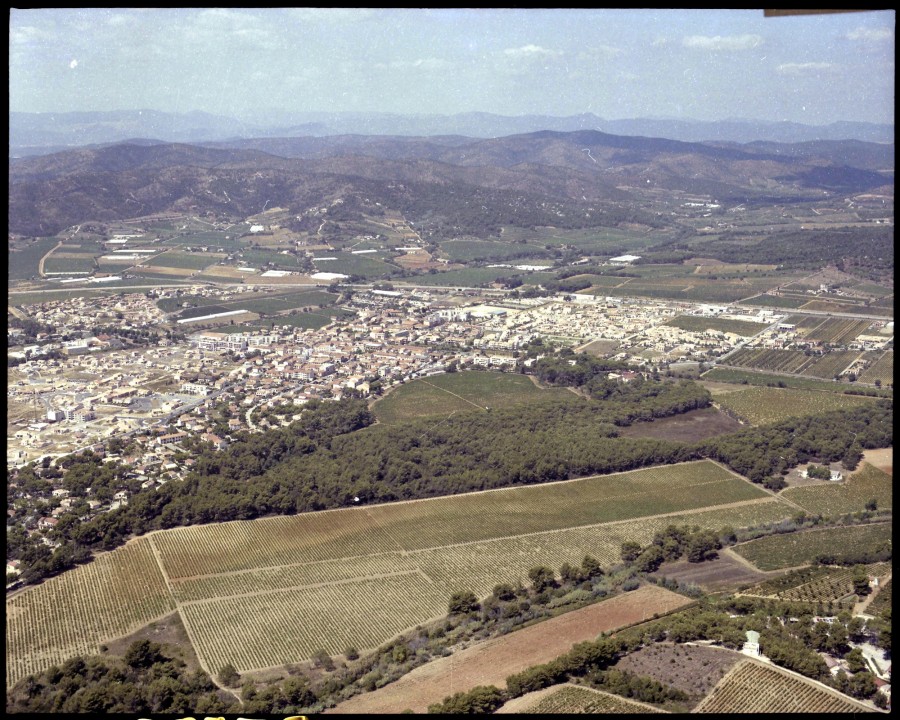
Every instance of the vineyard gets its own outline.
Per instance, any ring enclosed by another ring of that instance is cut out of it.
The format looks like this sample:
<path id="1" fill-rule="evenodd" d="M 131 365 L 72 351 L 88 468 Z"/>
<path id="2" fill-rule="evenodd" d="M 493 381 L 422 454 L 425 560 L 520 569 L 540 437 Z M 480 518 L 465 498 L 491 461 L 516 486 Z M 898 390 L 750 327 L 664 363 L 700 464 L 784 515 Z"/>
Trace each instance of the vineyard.
<path id="1" fill-rule="evenodd" d="M 536 715 L 551 714 L 629 714 L 663 712 L 650 706 L 625 699 L 618 696 L 584 687 L 566 684 L 558 688 L 518 711 Z"/>
<path id="2" fill-rule="evenodd" d="M 734 547 L 733 551 L 763 571 L 768 571 L 797 566 L 815 561 L 817 557 L 826 554 L 839 556 L 843 553 L 853 554 L 876 548 L 892 541 L 892 527 L 890 523 L 876 523 L 878 524 L 832 528 L 764 537 Z"/>
<path id="3" fill-rule="evenodd" d="M 811 365 L 805 368 L 802 372 L 803 375 L 827 379 L 833 378 L 841 373 L 857 360 L 862 353 L 854 351 L 833 351 L 827 353 L 819 358 Z"/>
<path id="4" fill-rule="evenodd" d="M 727 365 L 780 372 L 798 374 L 811 365 L 817 358 L 813 355 L 807 355 L 804 351 L 794 350 L 775 350 L 755 348 L 742 348 L 720 362 Z"/>
<path id="5" fill-rule="evenodd" d="M 784 498 L 802 507 L 810 514 L 819 514 L 832 517 L 846 513 L 864 511 L 869 500 L 875 500 L 879 509 L 892 509 L 892 476 L 867 463 L 863 463 L 860 469 L 842 483 L 792 488 L 783 491 Z"/>
<path id="6" fill-rule="evenodd" d="M 877 400 L 870 397 L 817 391 L 756 386 L 748 389 L 716 396 L 716 402 L 754 425 L 761 425 L 779 421 L 791 417 L 814 415 L 829 411 L 859 406 Z"/>
<path id="7" fill-rule="evenodd" d="M 742 713 L 786 713 L 795 712 L 807 714 L 821 713 L 872 712 L 871 708 L 839 693 L 775 666 L 765 665 L 748 659 L 738 664 L 720 681 L 709 695 L 693 711 L 697 713 L 719 714 Z"/>
<path id="8" fill-rule="evenodd" d="M 618 563 L 621 544 L 628 539 L 647 545 L 655 532 L 675 523 L 718 529 L 725 525 L 743 527 L 782 520 L 794 511 L 786 504 L 713 462 L 701 461 L 584 479 L 409 502 L 162 530 L 21 594 L 8 603 L 9 683 L 79 652 L 95 651 L 98 643 L 142 625 L 172 609 L 179 610 L 202 662 L 214 673 L 229 662 L 240 672 L 305 660 L 321 647 L 336 655 L 350 644 L 362 650 L 377 647 L 403 630 L 444 614 L 451 593 L 465 588 L 485 597 L 498 582 L 526 581 L 528 569 L 540 564 L 557 568 L 564 562 L 579 564 L 586 553 L 596 556 L 606 568 Z M 47 636 L 35 639 L 35 628 L 48 628 Z"/>
<path id="9" fill-rule="evenodd" d="M 81 566 L 12 597 L 7 602 L 6 633 L 7 654 L 6 681 L 8 687 L 29 674 L 38 672 L 78 654 L 96 654 L 102 641 L 131 632 L 176 608 L 147 539 L 142 537 L 111 553 L 102 555 L 89 564 Z"/>
<path id="10" fill-rule="evenodd" d="M 827 318 L 807 334 L 806 339 L 835 344 L 845 344 L 853 340 L 871 325 L 872 320 L 859 320 L 839 318 Z"/>
<path id="11" fill-rule="evenodd" d="M 859 382 L 870 383 L 874 383 L 879 380 L 883 385 L 893 384 L 893 350 L 888 350 L 871 364 L 859 377 Z"/>
<path id="12" fill-rule="evenodd" d="M 839 603 L 851 610 L 857 599 L 853 589 L 852 577 L 855 571 L 851 566 L 847 568 L 819 568 L 793 573 L 778 579 L 767 581 L 745 591 L 743 595 L 771 598 L 783 601 L 811 604 L 826 603 Z M 865 566 L 869 575 L 882 578 L 891 573 L 891 563 L 875 563 Z M 792 586 L 787 586 L 792 582 L 798 583 Z"/>

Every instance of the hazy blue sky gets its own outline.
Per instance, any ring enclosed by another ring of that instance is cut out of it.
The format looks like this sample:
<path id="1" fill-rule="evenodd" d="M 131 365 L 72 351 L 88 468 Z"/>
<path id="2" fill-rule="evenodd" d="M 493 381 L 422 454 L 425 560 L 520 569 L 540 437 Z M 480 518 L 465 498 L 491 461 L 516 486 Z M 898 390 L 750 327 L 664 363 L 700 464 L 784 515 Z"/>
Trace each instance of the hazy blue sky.
<path id="1" fill-rule="evenodd" d="M 893 123 L 895 11 L 766 18 L 761 10 L 617 10 L 311 9 L 206 9 L 12 9 L 10 19 L 10 107 L 12 111 L 49 112 L 146 108 L 180 112 L 199 110 L 251 120 L 266 108 L 293 111 L 376 111 L 418 114 L 482 111 L 507 115 L 540 114 L 559 116 L 590 112 L 607 119 L 659 116 L 712 120 L 737 117 L 822 124 L 843 120 Z"/>

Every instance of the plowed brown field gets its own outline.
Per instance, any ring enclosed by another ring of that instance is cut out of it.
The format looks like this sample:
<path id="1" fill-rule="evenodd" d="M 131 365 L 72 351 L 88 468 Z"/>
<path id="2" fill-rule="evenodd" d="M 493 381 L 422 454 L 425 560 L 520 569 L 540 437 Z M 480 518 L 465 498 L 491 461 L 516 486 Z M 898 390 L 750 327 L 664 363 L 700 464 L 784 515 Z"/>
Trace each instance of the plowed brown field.
<path id="1" fill-rule="evenodd" d="M 595 639 L 600 633 L 617 629 L 678 609 L 694 601 L 657 586 L 645 586 L 632 592 L 554 618 L 504 636 L 483 642 L 421 666 L 393 683 L 375 691 L 357 696 L 337 705 L 329 713 L 368 714 L 397 713 L 407 709 L 425 713 L 429 705 L 438 702 L 455 693 L 469 690 L 479 685 L 494 685 L 504 689 L 509 675 L 551 660 L 565 653 L 576 643 Z"/>

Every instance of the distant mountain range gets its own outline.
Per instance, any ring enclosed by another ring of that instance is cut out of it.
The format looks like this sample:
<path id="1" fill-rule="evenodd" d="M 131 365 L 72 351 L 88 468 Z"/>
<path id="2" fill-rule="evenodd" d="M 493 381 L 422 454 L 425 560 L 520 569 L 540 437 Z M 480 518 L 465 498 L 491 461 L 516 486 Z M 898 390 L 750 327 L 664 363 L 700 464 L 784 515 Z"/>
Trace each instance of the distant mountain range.
<path id="1" fill-rule="evenodd" d="M 30 235 L 53 234 L 66 227 L 91 220 L 110 221 L 162 212 L 210 213 L 241 218 L 258 213 L 265 205 L 285 207 L 298 214 L 340 198 L 344 208 L 388 208 L 400 211 L 419 228 L 452 236 L 503 225 L 533 226 L 577 222 L 579 227 L 630 222 L 651 225 L 659 219 L 642 208 L 663 195 L 694 193 L 732 203 L 766 203 L 821 198 L 822 194 L 849 195 L 893 185 L 893 146 L 856 141 L 785 144 L 766 142 L 743 144 L 719 142 L 697 143 L 667 139 L 614 135 L 594 130 L 544 131 L 486 139 L 460 137 L 342 136 L 250 139 L 194 144 L 143 141 L 84 148 L 9 160 L 9 232 Z"/>
<path id="2" fill-rule="evenodd" d="M 441 136 L 460 136 L 474 138 L 495 138 L 547 130 L 561 132 L 595 130 L 614 135 L 664 138 L 689 142 L 765 142 L 794 143 L 824 140 L 855 140 L 877 143 L 893 143 L 894 125 L 853 122 L 839 122 L 823 126 L 735 119 L 712 122 L 661 118 L 606 120 L 589 113 L 565 117 L 537 115 L 507 116 L 476 112 L 448 115 L 402 115 L 386 113 L 260 113 L 260 121 L 250 122 L 204 112 L 170 113 L 152 110 L 97 112 L 35 113 L 10 112 L 9 151 L 11 157 L 46 153 L 82 146 L 118 142 L 136 138 L 189 143 L 271 137 L 319 137 L 340 135 Z"/>

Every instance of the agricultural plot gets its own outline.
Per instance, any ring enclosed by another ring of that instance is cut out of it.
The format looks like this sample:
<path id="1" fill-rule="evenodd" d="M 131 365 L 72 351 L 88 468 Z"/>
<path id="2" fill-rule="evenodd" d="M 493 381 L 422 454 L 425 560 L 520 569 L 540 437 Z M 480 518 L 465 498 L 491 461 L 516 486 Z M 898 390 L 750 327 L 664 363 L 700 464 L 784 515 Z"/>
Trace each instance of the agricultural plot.
<path id="1" fill-rule="evenodd" d="M 339 253 L 336 260 L 324 261 L 314 261 L 317 272 L 329 272 L 360 276 L 364 278 L 374 278 L 401 272 L 400 268 L 382 259 L 391 257 L 387 254 L 371 255 L 353 255 L 349 253 Z"/>
<path id="2" fill-rule="evenodd" d="M 773 665 L 767 665 L 748 659 L 739 663 L 715 686 L 710 694 L 692 712 L 713 714 L 752 713 L 766 714 L 795 712 L 804 714 L 873 712 L 871 708 L 837 692 Z"/>
<path id="3" fill-rule="evenodd" d="M 798 505 L 811 514 L 819 514 L 831 517 L 846 513 L 863 511 L 870 500 L 875 500 L 879 509 L 892 509 L 892 476 L 867 463 L 863 463 L 860 469 L 843 482 L 825 485 L 819 485 L 786 489 L 782 493 L 786 499 Z"/>
<path id="4" fill-rule="evenodd" d="M 579 398 L 567 390 L 558 388 L 538 389 L 529 377 L 515 374 L 475 371 L 447 373 L 416 380 L 398 387 L 374 404 L 373 409 L 379 421 L 388 424 L 423 417 L 445 417 L 456 412 L 469 412 L 494 408 L 503 408 L 545 399 L 559 399 L 580 402 Z"/>
<path id="5" fill-rule="evenodd" d="M 892 609 L 892 579 L 888 579 L 882 585 L 873 599 L 867 607 L 867 613 L 876 616 L 883 616 L 885 612 Z"/>
<path id="6" fill-rule="evenodd" d="M 761 372 L 720 367 L 716 367 L 702 375 L 702 380 L 714 382 L 730 383 L 759 386 L 774 386 L 805 390 L 813 390 L 837 393 L 843 393 L 853 387 L 848 383 L 840 383 L 797 376 L 778 375 Z"/>
<path id="7" fill-rule="evenodd" d="M 804 334 L 817 328 L 824 322 L 822 316 L 812 315 L 801 315 L 791 315 L 784 319 L 784 323 L 794 325 L 797 331 Z"/>
<path id="8" fill-rule="evenodd" d="M 664 712 L 651 706 L 636 702 L 611 694 L 589 688 L 567 684 L 562 686 L 521 708 L 518 712 L 540 715 L 547 714 L 636 714 Z"/>
<path id="9" fill-rule="evenodd" d="M 53 237 L 39 238 L 26 243 L 16 243 L 15 247 L 11 247 L 8 253 L 8 281 L 19 280 L 24 280 L 38 275 L 39 265 L 41 258 L 58 244 L 58 239 Z"/>
<path id="10" fill-rule="evenodd" d="M 852 581 L 855 569 L 848 567 L 813 568 L 810 572 L 792 573 L 784 577 L 762 583 L 740 594 L 751 596 L 771 598 L 783 601 L 808 604 L 829 603 L 837 603 L 851 608 L 857 600 Z M 880 578 L 886 577 L 891 571 L 891 563 L 875 563 L 864 566 L 868 575 Z"/>
<path id="11" fill-rule="evenodd" d="M 216 263 L 224 257 L 220 254 L 202 253 L 183 253 L 170 251 L 156 256 L 152 259 L 152 268 L 158 268 L 163 267 L 195 270 L 199 270 Z"/>
<path id="12" fill-rule="evenodd" d="M 836 313 L 847 313 L 865 315 L 873 315 L 893 317 L 893 307 L 879 307 L 874 304 L 867 306 L 860 303 L 856 304 L 849 302 L 846 298 L 842 298 L 841 302 L 833 302 L 821 299 L 810 301 L 800 306 L 800 310 L 812 310 Z"/>
<path id="13" fill-rule="evenodd" d="M 766 328 L 767 324 L 727 318 L 691 316 L 678 316 L 666 322 L 665 325 L 676 327 L 685 330 L 695 332 L 702 332 L 708 330 L 733 333 L 742 336 L 749 337 L 757 334 Z"/>
<path id="14" fill-rule="evenodd" d="M 665 234 L 609 228 L 578 229 L 568 230 L 556 228 L 537 228 L 533 230 L 516 227 L 503 227 L 501 236 L 505 242 L 514 243 L 518 240 L 524 240 L 542 248 L 546 245 L 571 245 L 586 253 L 597 255 L 615 255 L 657 244 L 666 238 Z"/>
<path id="15" fill-rule="evenodd" d="M 468 262 L 488 259 L 502 261 L 514 258 L 523 258 L 531 256 L 548 257 L 545 249 L 532 246 L 480 240 L 451 240 L 440 243 L 440 248 L 444 255 L 452 262 Z"/>
<path id="16" fill-rule="evenodd" d="M 858 406 L 876 401 L 878 398 L 807 390 L 757 386 L 744 390 L 722 394 L 715 399 L 718 404 L 754 425 L 762 425 L 782 420 L 791 417 L 799 417 Z"/>
<path id="17" fill-rule="evenodd" d="M 839 375 L 853 363 L 858 359 L 861 353 L 853 351 L 833 351 L 827 353 L 819 358 L 811 365 L 803 369 L 802 374 L 815 377 L 824 378 L 833 378 Z"/>
<path id="18" fill-rule="evenodd" d="M 149 539 L 141 538 L 111 553 L 102 555 L 92 562 L 50 579 L 7 600 L 6 637 L 7 650 L 6 683 L 10 686 L 28 674 L 37 673 L 74 655 L 97 654 L 100 642 L 131 632 L 174 609 L 175 605 L 152 551 Z"/>
<path id="19" fill-rule="evenodd" d="M 93 255 L 77 253 L 64 253 L 57 251 L 48 256 L 44 263 L 44 272 L 48 274 L 72 272 L 91 272 L 96 269 L 95 261 Z"/>
<path id="20" fill-rule="evenodd" d="M 360 580 L 352 583 L 293 588 L 275 592 L 259 593 L 183 605 L 181 611 L 199 655 L 215 673 L 229 662 L 240 672 L 290 663 L 312 656 L 321 647 L 331 655 L 337 655 L 350 645 L 360 648 L 374 648 L 406 629 L 446 613 L 448 591 L 417 572 L 382 578 Z"/>
<path id="21" fill-rule="evenodd" d="M 401 279 L 391 280 L 396 283 L 405 282 L 417 286 L 454 287 L 477 287 L 484 286 L 499 279 L 521 274 L 522 271 L 512 268 L 502 268 L 474 267 L 431 274 L 427 274 Z"/>
<path id="22" fill-rule="evenodd" d="M 575 643 L 596 638 L 598 634 L 615 630 L 660 614 L 671 612 L 691 603 L 688 598 L 653 585 L 645 585 L 635 591 L 608 599 L 487 641 L 476 643 L 449 656 L 433 660 L 415 669 L 398 680 L 374 691 L 356 696 L 338 705 L 332 712 L 362 715 L 397 713 L 407 708 L 424 713 L 428 706 L 456 692 L 466 691 L 478 685 L 494 685 L 503 689 L 508 676 L 538 664 L 548 662 L 570 650 Z"/>
<path id="23" fill-rule="evenodd" d="M 464 587 L 484 597 L 498 581 L 525 579 L 529 568 L 539 564 L 557 567 L 565 560 L 576 565 L 585 554 L 593 554 L 608 567 L 617 562 L 621 543 L 630 538 L 645 545 L 656 531 L 672 523 L 718 528 L 725 524 L 741 527 L 785 518 L 793 509 L 713 462 L 700 461 L 602 477 L 418 501 L 159 531 L 15 598 L 8 604 L 10 624 L 18 621 L 11 646 L 15 679 L 96 645 L 108 627 L 120 634 L 175 607 L 180 610 L 201 658 L 214 673 L 228 661 L 242 671 L 304 660 L 320 647 L 337 654 L 350 644 L 365 650 L 383 643 L 400 631 L 445 613 L 447 598 Z M 60 629 L 30 651 L 28 632 L 43 626 Z M 59 601 L 67 609 L 60 616 L 52 589 L 76 582 Z M 107 566 L 117 580 L 98 580 L 92 574 Z M 140 550 L 144 565 L 119 564 Z M 100 592 L 110 593 L 110 600 L 96 600 Z M 93 625 L 79 618 L 97 616 Z M 56 612 L 60 619 L 45 619 Z"/>
<path id="24" fill-rule="evenodd" d="M 809 296 L 776 295 L 761 294 L 745 300 L 742 303 L 754 306 L 791 308 L 798 309 L 807 303 Z"/>
<path id="25" fill-rule="evenodd" d="M 839 556 L 843 553 L 855 553 L 876 548 L 892 541 L 892 527 L 890 523 L 877 523 L 877 524 L 831 528 L 764 537 L 735 546 L 732 550 L 764 572 L 792 567 L 814 562 L 817 557 L 826 554 Z"/>
<path id="26" fill-rule="evenodd" d="M 725 358 L 719 361 L 723 364 L 754 369 L 766 370 L 783 373 L 799 373 L 804 369 L 809 366 L 816 360 L 815 356 L 805 354 L 803 351 L 791 350 L 775 350 L 756 348 L 742 348 Z"/>
<path id="27" fill-rule="evenodd" d="M 857 320 L 841 318 L 827 318 L 806 335 L 806 339 L 836 344 L 845 344 L 850 342 L 866 330 L 872 321 L 867 320 Z"/>
<path id="28" fill-rule="evenodd" d="M 879 380 L 882 385 L 893 384 L 893 350 L 889 350 L 885 352 L 867 368 L 862 372 L 858 379 L 860 382 L 869 383 L 874 383 Z"/>

